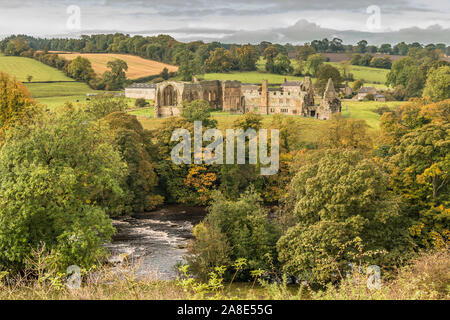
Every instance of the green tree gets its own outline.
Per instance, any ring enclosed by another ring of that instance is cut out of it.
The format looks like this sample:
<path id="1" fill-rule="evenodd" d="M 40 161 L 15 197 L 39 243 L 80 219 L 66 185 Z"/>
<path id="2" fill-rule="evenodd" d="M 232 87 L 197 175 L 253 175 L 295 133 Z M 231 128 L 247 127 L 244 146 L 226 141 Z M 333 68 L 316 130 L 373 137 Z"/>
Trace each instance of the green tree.
<path id="1" fill-rule="evenodd" d="M 115 60 L 107 62 L 107 66 L 110 70 L 104 72 L 102 79 L 103 85 L 106 90 L 118 90 L 123 89 L 125 85 L 127 80 L 126 76 L 126 72 L 128 69 L 127 63 L 123 60 L 119 59 L 115 59 Z"/>
<path id="2" fill-rule="evenodd" d="M 450 98 L 450 66 L 443 66 L 436 69 L 431 69 L 428 75 L 423 94 L 424 97 L 430 97 L 434 101 L 439 101 L 444 100 Z"/>
<path id="3" fill-rule="evenodd" d="M 408 255 L 412 248 L 412 243 L 407 231 L 407 223 L 401 215 L 399 200 L 389 193 L 387 177 L 372 160 L 363 158 L 359 151 L 341 150 L 331 150 L 311 154 L 297 173 L 292 182 L 291 192 L 293 213 L 297 220 L 297 224 L 288 230 L 278 243 L 279 258 L 283 266 L 284 271 L 308 281 L 317 282 L 338 280 L 337 265 L 341 272 L 348 271 L 348 263 L 355 263 L 359 251 L 348 243 L 360 241 L 366 251 L 385 250 L 387 254 L 365 257 L 363 263 L 371 263 L 386 267 L 392 266 Z"/>
<path id="4" fill-rule="evenodd" d="M 211 109 L 208 101 L 202 100 L 195 100 L 189 103 L 186 101 L 183 102 L 183 107 L 181 112 L 181 116 L 188 121 L 193 123 L 195 121 L 201 121 L 203 126 L 206 127 L 213 128 L 217 127 L 217 120 L 211 119 Z"/>
<path id="5" fill-rule="evenodd" d="M 89 60 L 80 56 L 79 56 L 73 60 L 67 67 L 67 73 L 70 77 L 80 81 L 88 82 L 96 77 L 96 75 Z"/>
<path id="6" fill-rule="evenodd" d="M 125 174 L 126 166 L 121 160 L 119 153 L 115 151 L 104 132 L 82 112 L 69 111 L 55 119 L 46 117 L 34 124 L 14 129 L 10 132 L 4 145 L 0 150 L 0 263 L 3 267 L 16 271 L 22 269 L 25 260 L 33 249 L 45 244 L 46 250 L 55 252 L 59 258 L 58 262 L 62 270 L 72 264 L 82 267 L 89 267 L 97 262 L 105 254 L 103 244 L 111 239 L 114 229 L 108 215 L 122 210 L 124 193 L 121 186 Z"/>
<path id="7" fill-rule="evenodd" d="M 277 74 L 281 74 L 286 75 L 291 74 L 293 71 L 293 67 L 291 66 L 291 62 L 289 58 L 283 54 L 279 54 L 275 59 L 274 61 L 273 68 L 273 72 Z"/>
<path id="8" fill-rule="evenodd" d="M 92 98 L 87 104 L 85 108 L 85 111 L 93 116 L 97 119 L 100 119 L 112 113 L 120 111 L 124 111 L 128 109 L 128 105 L 124 97 L 116 97 L 112 95 L 108 94 L 102 94 Z"/>
<path id="9" fill-rule="evenodd" d="M 169 78 L 169 72 L 167 68 L 165 67 L 161 73 L 160 75 L 164 80 L 168 80 Z"/>
<path id="10" fill-rule="evenodd" d="M 342 82 L 343 80 L 340 73 L 338 69 L 328 64 L 324 64 L 319 67 L 317 74 L 317 79 L 315 85 L 315 86 L 318 91 L 320 95 L 323 95 L 329 79 L 331 78 L 336 89 L 338 89 L 342 86 Z"/>
<path id="11" fill-rule="evenodd" d="M 145 130 L 135 116 L 122 112 L 116 112 L 106 116 L 103 120 L 109 127 L 115 143 L 123 158 L 127 165 L 127 174 L 125 182 L 125 189 L 127 193 L 126 202 L 127 209 L 122 213 L 139 213 L 153 210 L 159 205 L 163 203 L 163 197 L 156 194 L 156 188 L 158 184 L 158 178 L 155 171 L 155 165 L 152 156 L 156 152 L 156 148 L 151 141 L 152 137 L 151 133 Z"/>
<path id="12" fill-rule="evenodd" d="M 313 76 L 315 76 L 317 73 L 319 69 L 319 67 L 323 64 L 325 60 L 321 54 L 314 54 L 310 56 L 309 56 L 306 63 L 306 70 Z"/>

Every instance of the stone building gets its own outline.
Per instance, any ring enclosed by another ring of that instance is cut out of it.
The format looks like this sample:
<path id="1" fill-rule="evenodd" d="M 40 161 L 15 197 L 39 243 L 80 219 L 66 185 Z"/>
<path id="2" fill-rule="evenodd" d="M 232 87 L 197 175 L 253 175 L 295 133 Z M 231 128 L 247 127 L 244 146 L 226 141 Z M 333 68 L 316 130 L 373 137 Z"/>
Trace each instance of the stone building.
<path id="1" fill-rule="evenodd" d="M 165 117 L 178 116 L 182 105 L 183 101 L 191 101 L 201 99 L 208 101 L 212 108 L 235 113 L 245 113 L 252 112 L 263 115 L 278 114 L 294 115 L 319 118 L 317 111 L 319 107 L 315 105 L 315 97 L 314 88 L 310 77 L 306 77 L 304 82 L 296 81 L 286 81 L 276 87 L 271 87 L 267 81 L 263 81 L 262 85 L 244 84 L 238 81 L 220 81 L 216 80 L 208 81 L 180 82 L 167 81 L 158 84 L 156 88 L 155 98 L 155 117 Z M 330 107 L 324 109 L 321 113 L 321 119 L 325 119 L 329 113 L 340 108 L 340 102 L 335 92 L 334 93 L 333 101 L 330 101 Z M 338 99 L 339 101 L 339 108 L 335 108 Z M 334 89 L 331 81 L 331 87 Z"/>
<path id="2" fill-rule="evenodd" d="M 377 89 L 374 87 L 361 87 L 358 91 L 356 97 L 355 95 L 354 99 L 360 101 L 364 100 L 365 97 L 370 94 L 374 96 L 374 98 L 377 93 Z"/>
<path id="3" fill-rule="evenodd" d="M 345 98 L 351 97 L 353 93 L 353 91 L 351 87 L 350 88 L 349 83 L 347 80 L 345 83 L 344 89 L 343 87 L 342 92 Z"/>
<path id="4" fill-rule="evenodd" d="M 126 90 L 125 91 L 125 97 L 129 98 L 133 98 L 137 99 L 141 98 L 149 100 L 155 100 L 156 87 L 158 87 L 154 84 L 136 83 L 124 89 Z"/>
<path id="5" fill-rule="evenodd" d="M 333 114 L 337 113 L 341 113 L 342 109 L 341 101 L 338 97 L 333 84 L 332 79 L 329 79 L 324 94 L 323 98 L 317 111 L 316 117 L 322 120 L 326 120 L 330 119 Z"/>

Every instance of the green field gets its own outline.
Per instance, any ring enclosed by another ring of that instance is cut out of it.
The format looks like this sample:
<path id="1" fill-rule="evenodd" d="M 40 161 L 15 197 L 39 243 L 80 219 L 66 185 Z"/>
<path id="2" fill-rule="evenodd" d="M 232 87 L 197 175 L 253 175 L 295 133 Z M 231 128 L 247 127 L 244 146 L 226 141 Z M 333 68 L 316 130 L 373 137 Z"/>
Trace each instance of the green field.
<path id="1" fill-rule="evenodd" d="M 198 76 L 206 80 L 237 80 L 243 83 L 247 83 L 258 84 L 262 83 L 263 80 L 267 80 L 271 83 L 280 83 L 284 82 L 284 79 L 291 80 L 298 80 L 302 81 L 305 77 L 298 77 L 281 75 L 273 74 L 257 71 L 251 72 L 241 72 L 219 73 L 209 73 Z"/>
<path id="2" fill-rule="evenodd" d="M 38 99 L 40 98 L 59 97 L 76 96 L 85 95 L 88 93 L 95 93 L 96 91 L 89 88 L 87 84 L 79 82 L 66 83 L 64 82 L 57 83 L 34 83 L 26 84 L 26 86 L 34 98 Z"/>
<path id="3" fill-rule="evenodd" d="M 384 86 L 384 84 L 386 81 L 386 77 L 390 70 L 386 69 L 375 68 L 369 67 L 349 65 L 349 72 L 354 75 L 355 79 L 359 79 L 363 80 L 366 84 L 376 84 Z M 340 63 L 334 63 L 330 62 L 329 64 L 341 70 L 343 69 Z"/>
<path id="4" fill-rule="evenodd" d="M 0 71 L 4 72 L 16 77 L 18 81 L 26 82 L 28 76 L 33 76 L 32 82 L 49 81 L 75 81 L 68 77 L 62 72 L 56 69 L 39 62 L 33 59 L 29 58 L 20 57 L 0 56 Z"/>
<path id="5" fill-rule="evenodd" d="M 257 63 L 257 71 L 247 72 L 212 73 L 208 73 L 197 76 L 201 79 L 208 80 L 237 80 L 246 83 L 261 84 L 263 80 L 267 80 L 271 83 L 280 83 L 284 82 L 284 79 L 302 81 L 305 77 L 300 77 L 285 75 L 272 74 L 265 71 L 265 59 L 260 58 Z M 349 72 L 353 74 L 356 80 L 360 79 L 364 81 L 366 86 L 373 86 L 377 88 L 384 89 L 386 88 L 385 84 L 387 75 L 390 70 L 384 69 L 349 65 Z M 326 62 L 341 70 L 342 70 L 342 66 L 338 63 Z M 297 60 L 292 60 L 292 64 L 295 68 L 297 64 Z M 311 79 L 315 82 L 315 77 Z"/>
<path id="6" fill-rule="evenodd" d="M 342 100 L 343 110 L 342 114 L 345 118 L 365 120 L 372 130 L 377 130 L 379 127 L 380 116 L 373 111 L 384 104 L 392 108 L 400 105 L 405 102 L 377 102 L 371 101 L 365 102 L 361 102 L 349 100 Z M 317 133 L 320 127 L 327 123 L 326 121 L 316 120 L 316 119 L 293 116 L 288 116 L 295 119 L 299 124 L 299 128 L 302 132 L 304 141 L 316 141 L 318 137 Z M 139 117 L 140 121 L 146 129 L 152 130 L 161 128 L 164 123 L 167 119 L 154 119 L 154 108 L 146 108 L 140 110 L 129 112 Z M 212 113 L 212 117 L 218 121 L 218 129 L 223 130 L 233 128 L 234 121 L 240 117 L 240 115 L 227 112 L 222 112 L 218 111 Z M 273 119 L 273 115 L 263 116 L 263 125 L 267 127 Z"/>
<path id="7" fill-rule="evenodd" d="M 404 103 L 398 101 L 386 102 L 364 101 L 362 102 L 350 100 L 342 100 L 342 115 L 347 118 L 355 119 L 359 119 L 366 120 L 369 126 L 373 129 L 378 129 L 380 117 L 374 110 L 381 106 L 385 105 L 391 108 L 394 108 Z"/>

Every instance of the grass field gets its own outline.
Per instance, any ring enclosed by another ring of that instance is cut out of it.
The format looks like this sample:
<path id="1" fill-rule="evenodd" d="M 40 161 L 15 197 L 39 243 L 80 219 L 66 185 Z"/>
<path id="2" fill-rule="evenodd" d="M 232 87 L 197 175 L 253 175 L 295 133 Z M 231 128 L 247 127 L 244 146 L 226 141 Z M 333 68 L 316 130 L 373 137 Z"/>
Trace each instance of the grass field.
<path id="1" fill-rule="evenodd" d="M 20 57 L 0 56 L 0 71 L 4 72 L 16 77 L 17 81 L 18 80 L 26 83 L 28 75 L 33 77 L 32 82 L 47 81 L 75 81 L 68 77 L 62 72 L 56 69 L 39 62 L 33 59 L 29 58 Z"/>
<path id="2" fill-rule="evenodd" d="M 393 108 L 402 104 L 404 102 L 376 102 L 372 101 L 364 102 L 360 102 L 349 100 L 343 100 L 343 115 L 345 118 L 365 120 L 370 127 L 370 130 L 378 130 L 379 126 L 380 116 L 373 111 L 382 105 L 386 105 Z M 302 133 L 302 140 L 306 142 L 315 142 L 318 138 L 318 134 L 321 126 L 325 125 L 328 121 L 323 121 L 310 118 L 306 118 L 295 116 L 289 116 L 297 121 L 299 125 L 299 129 Z M 154 119 L 154 108 L 146 108 L 129 113 L 136 115 L 144 127 L 145 129 L 152 130 L 158 129 L 162 127 L 167 119 Z M 212 117 L 218 121 L 218 128 L 223 131 L 227 129 L 233 128 L 234 121 L 238 119 L 241 115 L 233 114 L 226 112 L 213 112 Z M 263 116 L 263 127 L 269 127 L 273 117 L 272 115 Z"/>
<path id="3" fill-rule="evenodd" d="M 394 108 L 404 103 L 404 102 L 395 101 L 389 102 L 385 102 L 365 101 L 361 102 L 350 100 L 342 100 L 342 115 L 347 118 L 365 120 L 372 129 L 378 129 L 379 126 L 380 116 L 373 111 L 382 105 L 386 105 L 391 108 Z"/>
<path id="4" fill-rule="evenodd" d="M 267 80 L 271 83 L 280 83 L 284 82 L 284 79 L 291 80 L 296 80 L 303 81 L 304 77 L 289 76 L 267 73 L 265 70 L 265 60 L 261 57 L 257 63 L 257 71 L 247 72 L 212 73 L 202 74 L 204 75 L 198 75 L 200 79 L 209 80 L 236 80 L 247 83 L 261 84 L 263 80 Z M 353 74 L 356 80 L 361 79 L 365 82 L 365 86 L 373 86 L 380 89 L 386 89 L 385 82 L 389 70 L 367 67 L 349 65 L 349 72 Z M 342 70 L 340 63 L 328 62 L 338 69 Z M 296 60 L 292 60 L 292 64 L 295 68 L 297 64 Z M 313 82 L 317 79 L 312 78 Z"/>
<path id="5" fill-rule="evenodd" d="M 267 80 L 271 83 L 283 83 L 285 78 L 289 80 L 298 80 L 302 81 L 304 77 L 299 77 L 279 75 L 275 74 L 265 73 L 257 71 L 251 72 L 242 72 L 220 73 L 209 73 L 202 75 L 198 75 L 205 80 L 237 80 L 243 83 L 247 83 L 260 84 L 263 80 Z"/>
<path id="6" fill-rule="evenodd" d="M 58 54 L 68 60 L 72 60 L 79 56 L 89 59 L 95 72 L 100 75 L 104 73 L 107 69 L 107 63 L 115 59 L 120 59 L 126 61 L 128 65 L 127 77 L 131 79 L 135 79 L 159 74 L 166 68 L 171 72 L 177 72 L 178 67 L 147 59 L 131 55 L 121 54 L 93 54 L 71 53 L 66 53 L 62 54 Z"/>
<path id="7" fill-rule="evenodd" d="M 369 67 L 349 65 L 349 72 L 354 74 L 355 79 L 360 79 L 367 83 L 371 83 L 384 85 L 386 81 L 386 77 L 390 70 L 386 69 L 375 68 Z M 341 70 L 342 70 L 340 63 L 336 63 L 330 62 L 328 63 Z"/>

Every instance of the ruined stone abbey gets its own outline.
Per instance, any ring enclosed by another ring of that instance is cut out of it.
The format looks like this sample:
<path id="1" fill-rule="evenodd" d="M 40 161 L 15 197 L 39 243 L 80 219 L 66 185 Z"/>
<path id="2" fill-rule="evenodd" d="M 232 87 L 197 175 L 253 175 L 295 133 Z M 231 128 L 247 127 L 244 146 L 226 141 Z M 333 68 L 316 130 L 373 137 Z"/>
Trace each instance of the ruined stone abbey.
<path id="1" fill-rule="evenodd" d="M 178 116 L 183 102 L 201 99 L 208 101 L 212 108 L 224 111 L 239 113 L 245 113 L 252 112 L 263 115 L 278 114 L 293 115 L 328 120 L 332 114 L 341 112 L 341 102 L 334 88 L 332 80 L 329 79 L 323 98 L 319 106 L 315 104 L 315 94 L 311 79 L 307 76 L 304 82 L 297 81 L 285 82 L 277 87 L 269 86 L 268 81 L 263 81 L 262 85 L 243 84 L 238 81 L 221 81 L 217 80 L 209 81 L 179 82 L 168 81 L 157 84 L 155 92 L 155 118 Z"/>

